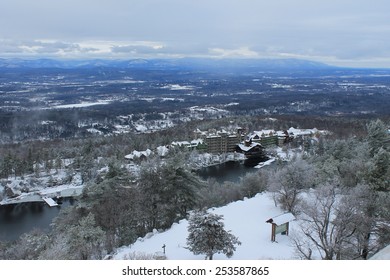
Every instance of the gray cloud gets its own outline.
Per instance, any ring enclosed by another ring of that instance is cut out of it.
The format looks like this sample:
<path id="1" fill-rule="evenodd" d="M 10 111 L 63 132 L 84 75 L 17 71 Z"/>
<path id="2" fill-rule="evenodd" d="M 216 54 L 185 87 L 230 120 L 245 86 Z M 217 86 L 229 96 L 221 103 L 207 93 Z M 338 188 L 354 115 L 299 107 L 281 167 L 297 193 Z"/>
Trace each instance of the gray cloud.
<path id="1" fill-rule="evenodd" d="M 36 40 L 30 41 L 0 40 L 0 53 L 12 55 L 22 55 L 26 56 L 31 55 L 64 56 L 69 55 L 71 56 L 79 54 L 85 54 L 98 51 L 98 48 L 87 47 L 83 47 L 76 43 L 71 43 L 59 41 Z"/>
<path id="2" fill-rule="evenodd" d="M 390 20 L 388 13 L 390 2 L 386 0 L 367 1 L 363 0 L 280 0 L 276 1 L 256 0 L 120 0 L 66 0 L 3 0 L 0 12 L 0 26 L 7 26 L 0 29 L 1 46 L 0 55 L 40 55 L 74 57 L 99 57 L 206 56 L 283 57 L 288 56 L 322 60 L 342 65 L 354 63 L 364 66 L 377 65 L 381 61 L 382 66 L 390 66 L 389 56 L 390 44 Z"/>
<path id="3" fill-rule="evenodd" d="M 151 55 L 155 54 L 155 55 L 160 53 L 164 47 L 162 45 L 154 44 L 149 44 L 145 42 L 143 43 L 145 44 L 138 43 L 127 45 L 115 45 L 111 47 L 111 51 L 113 54 L 124 55 L 147 55 L 151 54 Z"/>

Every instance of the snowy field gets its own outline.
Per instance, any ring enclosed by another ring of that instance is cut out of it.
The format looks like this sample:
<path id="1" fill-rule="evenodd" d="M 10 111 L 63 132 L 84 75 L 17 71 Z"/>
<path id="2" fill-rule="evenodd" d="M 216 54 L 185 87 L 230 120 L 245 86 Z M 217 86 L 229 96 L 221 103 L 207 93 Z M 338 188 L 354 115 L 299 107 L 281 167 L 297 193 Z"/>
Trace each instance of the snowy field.
<path id="1" fill-rule="evenodd" d="M 381 250 L 376 254 L 369 259 L 373 260 L 390 260 L 390 245 L 388 245 L 388 246 Z"/>
<path id="2" fill-rule="evenodd" d="M 288 236 L 276 235 L 276 242 L 271 242 L 271 224 L 265 222 L 269 219 L 283 213 L 281 209 L 274 206 L 273 200 L 268 193 L 262 193 L 253 198 L 242 201 L 235 202 L 223 207 L 212 209 L 210 212 L 224 216 L 225 229 L 231 231 L 242 243 L 237 249 L 231 259 L 240 260 L 253 260 L 270 259 L 275 260 L 298 259 Z M 131 246 L 119 248 L 113 258 L 116 259 L 126 259 L 129 255 L 138 254 L 161 254 L 162 247 L 165 243 L 166 256 L 168 260 L 202 260 L 206 257 L 203 255 L 195 255 L 186 248 L 186 239 L 188 235 L 187 227 L 188 225 L 188 220 L 181 220 L 179 223 L 175 224 L 167 231 L 160 233 L 156 231 L 147 235 L 146 237 L 140 238 Z M 222 254 L 217 254 L 213 256 L 215 260 L 224 260 L 228 258 Z M 295 221 L 290 223 L 290 231 L 294 230 Z"/>

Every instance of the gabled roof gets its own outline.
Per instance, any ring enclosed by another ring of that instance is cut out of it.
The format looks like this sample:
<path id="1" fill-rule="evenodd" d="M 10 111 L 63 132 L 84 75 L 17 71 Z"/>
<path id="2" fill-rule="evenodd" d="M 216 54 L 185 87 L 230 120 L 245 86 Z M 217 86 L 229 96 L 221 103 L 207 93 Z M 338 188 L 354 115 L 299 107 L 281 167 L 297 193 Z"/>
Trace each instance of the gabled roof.
<path id="1" fill-rule="evenodd" d="M 268 137 L 276 135 L 277 132 L 274 130 L 268 129 L 270 130 L 253 131 L 249 136 L 248 134 L 248 138 L 253 139 L 258 139 L 264 137 Z"/>
<path id="2" fill-rule="evenodd" d="M 148 157 L 149 156 L 153 153 L 150 149 L 148 149 L 144 151 L 136 151 L 136 150 L 132 152 L 132 153 L 125 156 L 126 159 L 132 160 L 136 158 L 140 158 L 142 156 Z"/>
<path id="3" fill-rule="evenodd" d="M 296 219 L 294 215 L 292 213 L 288 212 L 289 213 L 284 213 L 282 214 L 269 219 L 265 222 L 276 224 L 278 226 L 294 220 Z"/>

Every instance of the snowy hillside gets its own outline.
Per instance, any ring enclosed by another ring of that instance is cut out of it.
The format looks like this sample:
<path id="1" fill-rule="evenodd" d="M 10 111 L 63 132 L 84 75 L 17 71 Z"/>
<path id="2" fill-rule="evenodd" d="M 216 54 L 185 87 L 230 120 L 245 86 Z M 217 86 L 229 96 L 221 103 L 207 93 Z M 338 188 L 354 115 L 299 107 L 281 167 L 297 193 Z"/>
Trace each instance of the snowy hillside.
<path id="1" fill-rule="evenodd" d="M 210 212 L 224 216 L 225 229 L 231 231 L 242 243 L 237 249 L 231 259 L 242 260 L 275 259 L 273 260 L 286 259 L 297 259 L 292 245 L 288 236 L 276 235 L 276 242 L 271 242 L 271 224 L 265 222 L 270 218 L 283 213 L 283 211 L 274 205 L 273 201 L 268 193 L 262 193 L 253 198 L 242 201 L 235 202 L 223 207 L 212 209 Z M 165 232 L 159 233 L 156 231 L 143 238 L 139 238 L 132 246 L 119 248 L 113 259 L 126 259 L 129 255 L 136 254 L 152 254 L 161 253 L 163 244 L 165 244 L 166 256 L 168 260 L 203 260 L 205 255 L 195 255 L 185 248 L 188 234 L 187 228 L 188 224 L 188 220 L 181 220 L 178 224 L 174 224 L 171 228 Z M 214 259 L 219 260 L 228 259 L 224 254 L 214 255 Z M 290 231 L 294 231 L 294 226 L 297 222 L 290 222 Z"/>
<path id="2" fill-rule="evenodd" d="M 381 250 L 376 254 L 369 259 L 373 260 L 390 260 L 390 245 L 388 245 L 388 246 Z"/>

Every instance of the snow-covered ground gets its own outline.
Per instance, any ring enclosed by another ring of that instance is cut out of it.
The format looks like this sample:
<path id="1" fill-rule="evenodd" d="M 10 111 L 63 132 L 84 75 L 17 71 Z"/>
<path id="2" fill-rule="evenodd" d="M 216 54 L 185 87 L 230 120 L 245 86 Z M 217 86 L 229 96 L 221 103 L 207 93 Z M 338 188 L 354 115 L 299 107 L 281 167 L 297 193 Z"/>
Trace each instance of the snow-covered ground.
<path id="1" fill-rule="evenodd" d="M 390 245 L 388 245 L 388 246 L 381 250 L 376 254 L 369 259 L 371 260 L 390 260 Z"/>
<path id="2" fill-rule="evenodd" d="M 244 260 L 275 259 L 273 260 L 297 259 L 294 249 L 290 241 L 289 236 L 279 235 L 276 236 L 276 242 L 271 242 L 271 224 L 266 223 L 267 220 L 284 212 L 279 208 L 274 206 L 274 202 L 268 193 L 262 193 L 253 198 L 235 202 L 219 208 L 214 208 L 209 211 L 224 216 L 225 230 L 231 230 L 231 233 L 238 237 L 242 244 L 237 249 L 231 259 Z M 188 220 L 183 220 L 173 225 L 169 230 L 159 233 L 157 230 L 143 238 L 139 238 L 134 244 L 126 247 L 119 248 L 113 258 L 116 259 L 126 259 L 130 255 L 140 255 L 161 254 L 162 247 L 165 243 L 166 256 L 168 260 L 200 260 L 204 259 L 205 255 L 195 255 L 186 248 L 186 244 Z M 224 254 L 216 254 L 213 259 L 220 260 L 228 259 Z M 290 231 L 294 230 L 295 221 L 290 223 Z"/>
<path id="3" fill-rule="evenodd" d="M 210 212 L 223 216 L 226 230 L 230 230 L 239 240 L 243 244 L 239 245 L 231 259 L 236 260 L 300 260 L 290 237 L 297 236 L 300 226 L 300 220 L 295 220 L 290 222 L 289 228 L 290 236 L 280 234 L 276 235 L 276 242 L 271 242 L 271 224 L 266 221 L 283 213 L 281 209 L 275 206 L 272 197 L 270 193 L 265 192 L 257 195 L 252 198 L 234 202 L 222 207 L 209 209 Z M 188 220 L 181 220 L 166 231 L 162 232 L 155 230 L 144 237 L 137 240 L 134 244 L 118 248 L 112 258 L 118 260 L 149 256 L 162 256 L 162 248 L 165 244 L 165 257 L 169 260 L 202 260 L 206 257 L 203 255 L 195 255 L 186 248 L 186 239 L 189 233 L 187 229 L 188 225 Z M 370 258 L 372 260 L 390 260 L 390 245 L 389 245 Z M 228 259 L 224 254 L 217 254 L 212 257 L 216 260 L 224 260 Z M 314 250 L 312 257 L 315 259 L 321 259 L 319 253 Z"/>

